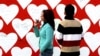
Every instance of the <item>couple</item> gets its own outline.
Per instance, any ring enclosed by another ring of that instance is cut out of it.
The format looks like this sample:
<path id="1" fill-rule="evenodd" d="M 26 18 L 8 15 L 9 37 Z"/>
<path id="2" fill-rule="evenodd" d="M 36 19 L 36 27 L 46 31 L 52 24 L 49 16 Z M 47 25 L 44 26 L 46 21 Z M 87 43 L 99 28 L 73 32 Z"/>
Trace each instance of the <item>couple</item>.
<path id="1" fill-rule="evenodd" d="M 61 52 L 60 56 L 79 56 L 80 54 L 79 48 L 80 44 L 81 37 L 82 31 L 83 31 L 82 26 L 78 21 L 74 20 L 74 10 L 75 10 L 73 6 L 74 5 L 68 4 L 65 8 L 65 20 L 61 21 L 58 26 L 56 34 L 56 36 L 58 43 L 61 47 Z M 40 56 L 52 56 L 53 52 L 53 40 L 55 27 L 54 18 L 54 14 L 52 10 L 43 10 L 42 14 L 41 15 L 41 20 L 44 22 L 41 28 L 39 29 L 41 30 L 38 30 L 38 26 L 40 23 L 39 21 L 35 22 L 34 25 L 34 31 L 37 37 L 40 37 L 39 47 L 40 49 Z"/>

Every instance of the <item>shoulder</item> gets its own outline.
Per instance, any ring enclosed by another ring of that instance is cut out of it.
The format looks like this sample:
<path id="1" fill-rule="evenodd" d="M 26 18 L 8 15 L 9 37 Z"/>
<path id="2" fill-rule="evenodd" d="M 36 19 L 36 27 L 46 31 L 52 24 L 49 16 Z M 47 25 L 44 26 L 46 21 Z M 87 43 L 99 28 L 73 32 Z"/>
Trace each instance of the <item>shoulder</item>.
<path id="1" fill-rule="evenodd" d="M 52 28 L 49 23 L 46 23 L 45 25 L 45 29 L 51 29 Z"/>
<path id="2" fill-rule="evenodd" d="M 80 27 L 81 25 L 81 23 L 79 21 L 75 20 L 63 20 L 65 21 L 61 21 L 60 24 L 61 25 L 64 27 Z"/>

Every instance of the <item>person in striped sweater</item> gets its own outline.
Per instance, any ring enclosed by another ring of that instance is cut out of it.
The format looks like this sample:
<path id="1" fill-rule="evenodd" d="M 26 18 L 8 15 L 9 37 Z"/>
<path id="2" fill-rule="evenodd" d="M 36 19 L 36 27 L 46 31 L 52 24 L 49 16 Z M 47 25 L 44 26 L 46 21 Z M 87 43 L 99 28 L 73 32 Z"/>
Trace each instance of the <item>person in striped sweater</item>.
<path id="1" fill-rule="evenodd" d="M 74 19 L 74 11 L 75 9 L 73 5 L 69 4 L 65 7 L 65 20 L 61 21 L 58 26 L 56 33 L 56 38 L 61 48 L 61 52 L 60 56 L 79 56 L 80 54 L 80 50 L 79 52 L 80 47 L 80 43 L 82 35 L 83 30 L 82 26 L 80 22 Z"/>

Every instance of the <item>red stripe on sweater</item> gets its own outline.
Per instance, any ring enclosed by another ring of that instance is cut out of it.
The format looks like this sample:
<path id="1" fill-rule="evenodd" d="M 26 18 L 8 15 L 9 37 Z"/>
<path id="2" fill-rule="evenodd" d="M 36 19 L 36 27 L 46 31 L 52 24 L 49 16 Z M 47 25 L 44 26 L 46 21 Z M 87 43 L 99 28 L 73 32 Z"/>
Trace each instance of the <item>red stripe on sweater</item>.
<path id="1" fill-rule="evenodd" d="M 61 45 L 67 47 L 78 46 L 80 46 L 80 40 L 76 41 L 62 41 Z"/>

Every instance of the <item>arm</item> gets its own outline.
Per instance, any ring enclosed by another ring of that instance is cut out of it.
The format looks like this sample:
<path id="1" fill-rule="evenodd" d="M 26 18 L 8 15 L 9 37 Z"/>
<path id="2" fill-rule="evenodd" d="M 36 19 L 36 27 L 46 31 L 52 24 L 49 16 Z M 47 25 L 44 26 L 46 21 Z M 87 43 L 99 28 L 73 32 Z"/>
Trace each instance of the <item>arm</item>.
<path id="1" fill-rule="evenodd" d="M 39 51 L 43 52 L 48 46 L 49 48 L 49 46 L 53 40 L 54 35 L 53 34 L 54 31 L 53 30 L 51 27 L 47 27 L 49 28 L 46 28 L 46 41 L 45 42 L 40 49 L 42 49 Z"/>
<path id="2" fill-rule="evenodd" d="M 61 25 L 59 23 L 59 25 L 56 32 L 55 36 L 58 43 L 58 44 L 62 45 L 63 38 L 63 34 L 61 32 L 62 28 L 61 30 Z"/>
<path id="3" fill-rule="evenodd" d="M 35 26 L 33 27 L 36 37 L 39 37 L 39 31 L 37 27 Z"/>

